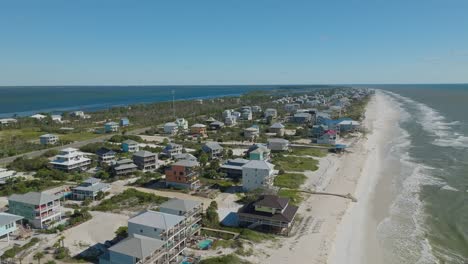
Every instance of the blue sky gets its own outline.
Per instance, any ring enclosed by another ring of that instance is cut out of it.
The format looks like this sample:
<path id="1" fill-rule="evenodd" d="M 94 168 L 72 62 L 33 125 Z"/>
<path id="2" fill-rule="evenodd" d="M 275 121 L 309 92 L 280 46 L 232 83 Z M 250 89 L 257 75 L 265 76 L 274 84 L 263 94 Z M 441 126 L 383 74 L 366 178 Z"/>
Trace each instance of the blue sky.
<path id="1" fill-rule="evenodd" d="M 468 0 L 360 0 L 321 0 L 317 1 L 273 0 L 220 0 L 120 1 L 116 0 L 8 1 L 0 1 L 0 85 L 56 85 L 133 84 L 140 85 L 161 84 L 302 84 L 343 83 L 439 83 L 468 82 Z"/>

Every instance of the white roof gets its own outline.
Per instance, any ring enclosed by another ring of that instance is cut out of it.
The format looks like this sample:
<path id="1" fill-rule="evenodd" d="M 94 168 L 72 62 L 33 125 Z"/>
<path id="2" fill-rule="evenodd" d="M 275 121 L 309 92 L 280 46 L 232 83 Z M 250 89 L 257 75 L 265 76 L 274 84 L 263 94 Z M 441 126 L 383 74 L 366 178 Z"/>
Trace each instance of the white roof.
<path id="1" fill-rule="evenodd" d="M 272 170 L 274 169 L 274 165 L 270 163 L 263 160 L 251 160 L 251 161 L 244 165 L 243 168 L 247 168 L 262 169 Z"/>
<path id="2" fill-rule="evenodd" d="M 342 125 L 353 125 L 357 126 L 361 124 L 357 121 L 351 120 L 345 120 L 340 122 L 337 124 Z"/>
<path id="3" fill-rule="evenodd" d="M 153 211 L 147 211 L 140 214 L 128 220 L 129 224 L 130 223 L 138 224 L 160 229 L 167 230 L 173 227 L 183 221 L 186 217 L 166 213 Z"/>

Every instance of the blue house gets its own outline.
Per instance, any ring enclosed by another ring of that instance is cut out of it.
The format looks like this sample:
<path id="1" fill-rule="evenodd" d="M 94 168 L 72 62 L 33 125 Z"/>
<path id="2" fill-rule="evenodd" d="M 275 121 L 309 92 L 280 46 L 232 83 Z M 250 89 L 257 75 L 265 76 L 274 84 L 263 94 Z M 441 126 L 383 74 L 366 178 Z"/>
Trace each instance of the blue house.
<path id="1" fill-rule="evenodd" d="M 124 142 L 123 140 L 121 147 L 123 152 L 135 152 L 139 151 L 139 147 L 138 142 L 131 140 L 125 140 Z"/>
<path id="2" fill-rule="evenodd" d="M 323 125 L 314 125 L 311 130 L 311 135 L 313 138 L 317 138 L 321 136 L 325 133 L 326 130 L 328 130 L 328 126 L 321 124 Z"/>
<path id="3" fill-rule="evenodd" d="M 16 232 L 17 228 L 16 222 L 24 218 L 21 216 L 16 215 L 2 212 L 1 214 L 0 212 L 0 238 L 7 237 L 7 241 L 9 242 L 10 234 Z"/>
<path id="4" fill-rule="evenodd" d="M 117 132 L 119 128 L 119 127 L 118 123 L 114 122 L 107 122 L 109 123 L 105 123 L 104 128 L 105 132 L 108 133 Z"/>
<path id="5" fill-rule="evenodd" d="M 129 126 L 130 124 L 129 119 L 127 118 L 121 118 L 120 121 L 120 126 L 125 127 L 125 126 Z"/>

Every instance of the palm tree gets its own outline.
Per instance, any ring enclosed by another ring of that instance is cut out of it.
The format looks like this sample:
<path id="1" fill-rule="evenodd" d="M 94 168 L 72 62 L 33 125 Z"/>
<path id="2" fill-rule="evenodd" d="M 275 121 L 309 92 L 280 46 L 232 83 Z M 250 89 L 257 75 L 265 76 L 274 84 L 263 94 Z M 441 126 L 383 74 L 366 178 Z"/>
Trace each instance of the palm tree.
<path id="1" fill-rule="evenodd" d="M 38 264 L 40 264 L 40 260 L 44 257 L 44 253 L 42 252 L 37 252 L 33 257 L 33 258 L 38 260 Z"/>

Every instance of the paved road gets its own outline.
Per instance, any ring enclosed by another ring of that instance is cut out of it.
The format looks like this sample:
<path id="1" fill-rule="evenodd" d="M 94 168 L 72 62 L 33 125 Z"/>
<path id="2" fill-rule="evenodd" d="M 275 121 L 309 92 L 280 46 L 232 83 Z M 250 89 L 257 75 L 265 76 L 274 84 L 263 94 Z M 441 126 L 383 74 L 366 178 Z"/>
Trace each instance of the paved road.
<path id="1" fill-rule="evenodd" d="M 43 154 L 47 151 L 53 149 L 59 150 L 65 148 L 70 147 L 77 148 L 81 147 L 90 143 L 93 143 L 102 142 L 109 139 L 116 134 L 109 134 L 111 135 L 106 135 L 87 140 L 74 142 L 66 145 L 63 145 L 45 149 L 41 150 L 34 151 L 26 153 L 0 159 L 0 165 L 2 165 L 10 163 L 17 158 L 22 156 L 25 157 L 30 158 L 37 157 Z M 148 127 L 145 128 L 137 129 L 130 131 L 127 132 L 127 134 L 132 135 L 137 135 L 142 133 L 148 129 L 150 128 Z"/>

